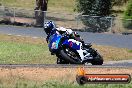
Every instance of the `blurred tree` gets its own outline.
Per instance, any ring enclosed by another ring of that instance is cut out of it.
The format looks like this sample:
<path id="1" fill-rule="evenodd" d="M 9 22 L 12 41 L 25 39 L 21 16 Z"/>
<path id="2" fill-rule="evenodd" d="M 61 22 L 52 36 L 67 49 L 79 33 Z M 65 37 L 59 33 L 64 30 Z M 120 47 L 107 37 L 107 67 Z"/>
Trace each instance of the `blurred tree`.
<path id="1" fill-rule="evenodd" d="M 128 5 L 126 11 L 124 13 L 124 17 L 123 21 L 124 27 L 132 30 L 132 0 L 129 0 L 128 3 Z"/>
<path id="2" fill-rule="evenodd" d="M 127 9 L 126 10 L 124 14 L 125 15 L 125 19 L 132 19 L 132 0 L 129 0 L 128 3 Z"/>
<path id="3" fill-rule="evenodd" d="M 112 6 L 111 0 L 76 0 L 77 2 L 77 11 L 82 13 L 82 15 L 89 15 L 87 16 L 82 16 L 82 18 L 81 18 L 84 24 L 85 26 L 86 24 L 86 28 L 88 32 L 89 30 L 93 32 L 102 32 L 107 31 L 107 29 L 111 26 L 111 22 L 110 19 L 105 18 L 104 16 L 109 16 L 111 14 L 111 10 Z M 99 16 L 97 17 L 90 17 L 92 16 Z"/>
<path id="4" fill-rule="evenodd" d="M 111 6 L 111 0 L 76 0 L 77 2 L 77 11 L 80 12 L 81 12 L 86 15 L 91 15 L 100 16 L 104 16 L 109 15 L 111 11 L 110 12 Z"/>

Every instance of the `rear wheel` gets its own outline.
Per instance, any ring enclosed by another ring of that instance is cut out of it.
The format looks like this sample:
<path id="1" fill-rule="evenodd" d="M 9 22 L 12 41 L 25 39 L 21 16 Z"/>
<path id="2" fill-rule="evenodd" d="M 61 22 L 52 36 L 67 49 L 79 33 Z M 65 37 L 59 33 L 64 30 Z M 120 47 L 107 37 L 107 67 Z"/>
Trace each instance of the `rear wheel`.
<path id="1" fill-rule="evenodd" d="M 93 64 L 91 65 L 102 65 L 103 64 L 103 60 L 102 56 L 99 55 L 97 56 L 93 59 L 91 63 Z"/>
<path id="2" fill-rule="evenodd" d="M 90 47 L 90 51 L 89 51 L 93 57 L 92 61 L 91 62 L 92 65 L 102 65 L 103 63 L 103 58 L 95 49 L 91 48 Z"/>

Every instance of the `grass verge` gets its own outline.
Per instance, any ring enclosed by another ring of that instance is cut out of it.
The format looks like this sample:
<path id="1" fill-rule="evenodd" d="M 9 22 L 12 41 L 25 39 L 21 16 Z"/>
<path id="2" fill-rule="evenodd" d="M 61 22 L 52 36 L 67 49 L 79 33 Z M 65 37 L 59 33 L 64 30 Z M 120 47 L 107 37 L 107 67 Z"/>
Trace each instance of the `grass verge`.
<path id="1" fill-rule="evenodd" d="M 52 63 L 52 65 L 55 61 L 55 60 L 51 55 L 50 57 L 50 52 L 49 54 L 48 49 L 46 45 L 37 45 L 29 44 L 25 44 L 10 42 L 0 42 L 0 63 L 3 64 L 7 64 L 5 63 L 12 64 L 27 64 L 25 63 L 31 64 L 35 63 L 35 64 L 39 63 L 37 64 L 41 63 L 45 64 Z"/>
<path id="2" fill-rule="evenodd" d="M 56 60 L 56 56 L 52 56 L 49 51 L 47 45 L 48 44 L 44 41 L 46 40 L 41 38 L 37 38 L 23 37 L 19 36 L 5 35 L 1 34 L 0 37 L 0 64 L 32 64 L 55 64 Z M 99 51 L 104 58 L 105 61 L 111 61 L 124 60 L 128 60 L 132 59 L 132 50 L 122 48 L 118 48 L 109 46 L 93 45 L 93 47 Z"/>
<path id="3" fill-rule="evenodd" d="M 47 44 L 45 43 L 43 39 L 41 39 L 25 37 L 5 35 L 0 35 L 0 64 L 27 64 L 25 63 L 30 64 L 51 64 L 55 63 L 55 57 L 50 55 L 50 52 L 48 50 Z"/>
<path id="4" fill-rule="evenodd" d="M 0 88 L 64 88 L 62 87 L 67 88 L 101 88 L 130 88 L 132 87 L 132 83 L 128 84 L 87 84 L 83 86 L 79 86 L 76 81 L 76 77 L 77 71 L 78 68 L 47 68 L 39 67 L 41 68 L 31 67 L 18 67 L 14 68 L 0 68 Z M 86 73 L 91 74 L 99 74 L 97 73 L 104 74 L 128 74 L 132 75 L 132 68 L 100 68 L 96 67 L 98 68 L 85 68 Z"/>
<path id="5" fill-rule="evenodd" d="M 63 83 L 63 84 L 55 82 L 48 82 L 42 85 L 42 86 L 46 88 L 131 88 L 132 86 L 132 84 L 89 84 L 82 86 L 77 85 L 79 84 L 75 84 Z M 37 87 L 40 88 L 41 88 L 41 86 Z"/>
<path id="6" fill-rule="evenodd" d="M 75 5 L 75 0 L 49 0 L 48 6 L 48 10 L 51 11 L 60 12 L 60 10 L 63 11 L 69 12 L 73 12 Z M 14 7 L 20 8 L 33 10 L 35 8 L 35 4 L 36 2 L 35 1 L 37 0 L 3 0 L 5 1 L 0 0 L 2 4 L 3 3 L 5 6 Z"/>
<path id="7" fill-rule="evenodd" d="M 132 50 L 124 48 L 120 48 L 109 46 L 96 45 L 92 46 L 96 48 L 94 49 L 96 49 L 101 53 L 104 58 L 104 60 L 105 60 L 108 61 L 106 60 L 112 61 L 125 60 L 131 60 L 132 58 Z"/>
<path id="8" fill-rule="evenodd" d="M 33 81 L 21 80 L 17 80 L 14 84 L 10 84 L 2 83 L 0 85 L 1 88 L 131 88 L 132 87 L 132 83 L 128 84 L 86 84 L 83 86 L 81 86 L 76 83 L 68 83 L 64 82 L 66 83 L 62 83 L 55 81 L 50 81 L 43 83 L 41 83 Z"/>

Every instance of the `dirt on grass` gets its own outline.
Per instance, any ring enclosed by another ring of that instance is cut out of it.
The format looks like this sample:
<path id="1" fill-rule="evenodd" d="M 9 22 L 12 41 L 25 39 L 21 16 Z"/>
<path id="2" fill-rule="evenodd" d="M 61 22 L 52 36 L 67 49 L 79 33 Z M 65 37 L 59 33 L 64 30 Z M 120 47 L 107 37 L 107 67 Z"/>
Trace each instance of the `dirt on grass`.
<path id="1" fill-rule="evenodd" d="M 9 81 L 17 79 L 21 79 L 30 80 L 42 82 L 50 80 L 54 80 L 62 82 L 68 81 L 68 82 L 72 83 L 76 81 L 75 78 L 77 74 L 78 70 L 78 68 L 0 68 L 0 80 L 3 79 L 1 80 Z M 89 74 L 128 74 L 132 75 L 132 68 L 85 68 L 86 73 Z"/>
<path id="2" fill-rule="evenodd" d="M 13 22 L 24 23 L 31 24 L 35 24 L 35 20 L 34 19 L 26 18 L 22 17 L 24 18 L 15 17 L 14 19 L 14 17 L 10 17 L 10 21 Z"/>
<path id="3" fill-rule="evenodd" d="M 105 59 L 106 60 L 116 61 L 121 60 L 130 60 L 132 58 L 132 54 L 129 49 L 123 48 L 119 48 L 111 46 L 105 46 L 97 45 L 93 45 L 94 48 L 98 50 Z"/>

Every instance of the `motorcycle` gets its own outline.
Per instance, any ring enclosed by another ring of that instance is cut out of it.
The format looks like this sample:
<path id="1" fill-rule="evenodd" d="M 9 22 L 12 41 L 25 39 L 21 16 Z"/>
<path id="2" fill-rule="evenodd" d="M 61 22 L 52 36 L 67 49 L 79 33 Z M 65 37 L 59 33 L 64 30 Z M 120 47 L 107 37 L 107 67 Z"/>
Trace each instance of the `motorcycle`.
<path id="1" fill-rule="evenodd" d="M 51 35 L 50 35 L 48 39 L 48 43 L 49 51 L 50 51 L 52 55 L 56 55 L 57 57 L 57 64 L 80 64 L 91 63 L 93 65 L 102 65 L 103 63 L 103 57 L 96 51 L 98 50 L 96 50 L 90 46 L 88 47 L 85 46 L 80 42 L 74 39 L 70 39 L 70 38 L 67 34 L 63 33 L 65 34 L 60 34 L 60 33 L 56 31 L 57 32 L 55 32 Z M 89 56 L 91 57 L 93 58 L 89 58 Z M 84 59 L 83 61 L 81 60 Z M 88 55 L 89 54 L 91 55 Z"/>

